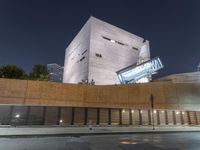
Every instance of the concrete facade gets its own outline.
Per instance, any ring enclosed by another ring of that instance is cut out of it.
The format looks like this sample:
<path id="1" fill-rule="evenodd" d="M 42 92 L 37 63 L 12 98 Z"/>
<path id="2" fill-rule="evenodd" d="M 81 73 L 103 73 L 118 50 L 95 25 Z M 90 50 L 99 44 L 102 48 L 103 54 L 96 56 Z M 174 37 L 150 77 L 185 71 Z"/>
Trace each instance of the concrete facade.
<path id="1" fill-rule="evenodd" d="M 0 79 L 0 104 L 24 105 L 45 106 L 87 107 L 96 108 L 109 108 L 148 109 L 150 106 L 149 98 L 150 94 L 153 94 L 155 98 L 155 109 L 164 109 L 185 110 L 200 111 L 200 83 L 183 83 L 161 82 L 154 82 L 142 84 L 118 85 L 88 85 L 72 84 L 68 84 L 49 82 L 44 82 L 25 80 L 20 80 Z"/>
<path id="2" fill-rule="evenodd" d="M 83 80 L 90 82 L 94 80 L 95 84 L 99 85 L 114 84 L 120 83 L 119 82 L 116 72 L 130 65 L 143 62 L 150 59 L 149 42 L 140 37 L 98 19 L 91 16 L 81 30 L 66 49 L 64 68 L 64 76 L 63 83 L 77 83 Z"/>
<path id="3" fill-rule="evenodd" d="M 140 125 L 145 126 L 152 125 L 152 114 L 151 105 L 149 99 L 151 93 L 154 97 L 155 105 L 153 113 L 154 117 L 154 123 L 157 125 L 200 125 L 200 83 L 184 83 L 160 82 L 141 84 L 117 85 L 92 85 L 68 84 L 48 82 L 21 80 L 0 79 L 0 124 L 27 125 L 74 125 L 78 126 L 87 125 L 91 123 L 94 125 L 131 125 L 136 126 Z M 15 117 L 20 114 L 19 118 Z"/>
<path id="4" fill-rule="evenodd" d="M 200 83 L 200 72 L 192 72 L 188 73 L 182 73 L 169 75 L 161 78 L 156 81 L 170 81 L 174 83 Z"/>

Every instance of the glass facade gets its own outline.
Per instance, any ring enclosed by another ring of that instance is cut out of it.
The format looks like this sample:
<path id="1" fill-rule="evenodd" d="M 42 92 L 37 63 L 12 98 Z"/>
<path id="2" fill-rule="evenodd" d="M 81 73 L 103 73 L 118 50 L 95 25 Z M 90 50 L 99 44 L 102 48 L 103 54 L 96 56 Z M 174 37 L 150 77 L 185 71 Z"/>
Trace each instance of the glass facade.
<path id="1" fill-rule="evenodd" d="M 153 59 L 145 62 L 139 65 L 135 65 L 135 64 L 121 70 L 117 72 L 118 77 L 121 83 L 135 83 L 141 79 L 143 78 L 147 78 L 151 76 L 154 73 L 164 67 L 163 66 L 163 65 L 159 57 L 157 57 Z"/>

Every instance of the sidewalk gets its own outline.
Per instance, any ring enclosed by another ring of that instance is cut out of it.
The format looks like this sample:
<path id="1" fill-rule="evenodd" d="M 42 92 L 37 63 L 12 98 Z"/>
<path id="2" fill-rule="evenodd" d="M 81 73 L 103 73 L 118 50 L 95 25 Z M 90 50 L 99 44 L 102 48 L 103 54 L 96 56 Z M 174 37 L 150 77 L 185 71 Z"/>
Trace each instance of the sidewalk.
<path id="1" fill-rule="evenodd" d="M 140 133 L 160 133 L 179 132 L 200 132 L 200 126 L 192 126 L 194 127 L 188 126 L 183 126 L 169 127 L 165 126 L 161 127 L 156 127 L 155 130 L 152 130 L 152 127 L 93 127 L 91 131 L 88 127 L 10 127 L 6 126 L 2 127 L 1 125 L 0 130 L 0 137 L 10 137 L 15 136 L 19 137 L 28 136 L 65 136 L 63 135 L 70 136 L 90 135 L 103 134 L 121 134 Z"/>

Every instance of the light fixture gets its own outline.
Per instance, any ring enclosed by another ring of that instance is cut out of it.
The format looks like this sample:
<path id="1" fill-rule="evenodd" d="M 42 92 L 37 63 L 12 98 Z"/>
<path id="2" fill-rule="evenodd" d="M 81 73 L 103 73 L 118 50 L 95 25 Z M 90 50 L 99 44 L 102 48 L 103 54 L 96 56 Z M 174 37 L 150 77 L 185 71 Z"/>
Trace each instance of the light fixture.
<path id="1" fill-rule="evenodd" d="M 143 113 L 142 109 L 140 112 L 141 113 Z"/>
<path id="2" fill-rule="evenodd" d="M 182 114 L 185 114 L 185 112 L 182 112 Z"/>
<path id="3" fill-rule="evenodd" d="M 123 108 L 122 112 L 124 113 L 125 111 Z"/>
<path id="4" fill-rule="evenodd" d="M 64 121 L 62 120 L 58 121 L 61 123 Z"/>
<path id="5" fill-rule="evenodd" d="M 161 112 L 164 113 L 163 109 Z"/>
<path id="6" fill-rule="evenodd" d="M 113 43 L 115 43 L 115 41 L 111 39 L 110 41 Z"/>
<path id="7" fill-rule="evenodd" d="M 154 114 L 156 114 L 156 110 L 154 110 Z"/>
<path id="8" fill-rule="evenodd" d="M 176 114 L 179 114 L 181 112 L 177 111 Z"/>
<path id="9" fill-rule="evenodd" d="M 14 117 L 19 118 L 20 116 L 20 114 L 16 114 L 16 116 Z"/>
<path id="10" fill-rule="evenodd" d="M 132 113 L 134 113 L 134 110 L 131 110 Z"/>

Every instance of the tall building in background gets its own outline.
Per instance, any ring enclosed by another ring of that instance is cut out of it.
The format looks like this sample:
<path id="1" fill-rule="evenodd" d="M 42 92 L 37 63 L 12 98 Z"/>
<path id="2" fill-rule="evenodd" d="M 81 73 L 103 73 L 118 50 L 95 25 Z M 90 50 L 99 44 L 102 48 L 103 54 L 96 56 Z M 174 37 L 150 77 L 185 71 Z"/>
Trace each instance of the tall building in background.
<path id="1" fill-rule="evenodd" d="M 197 67 L 197 71 L 200 71 L 200 62 Z"/>
<path id="2" fill-rule="evenodd" d="M 90 17 L 86 23 L 67 48 L 65 55 L 63 83 L 70 83 L 89 82 L 93 82 L 98 85 L 116 84 L 120 83 L 116 72 L 128 66 L 135 64 L 139 64 L 144 62 L 150 59 L 150 55 L 149 42 L 140 37 L 126 31 L 110 24 L 93 17 Z"/>
<path id="3" fill-rule="evenodd" d="M 58 82 L 62 82 L 63 78 L 63 67 L 55 63 L 51 63 L 53 64 L 47 64 L 47 68 L 49 73 L 49 79 L 50 77 L 49 81 Z"/>

